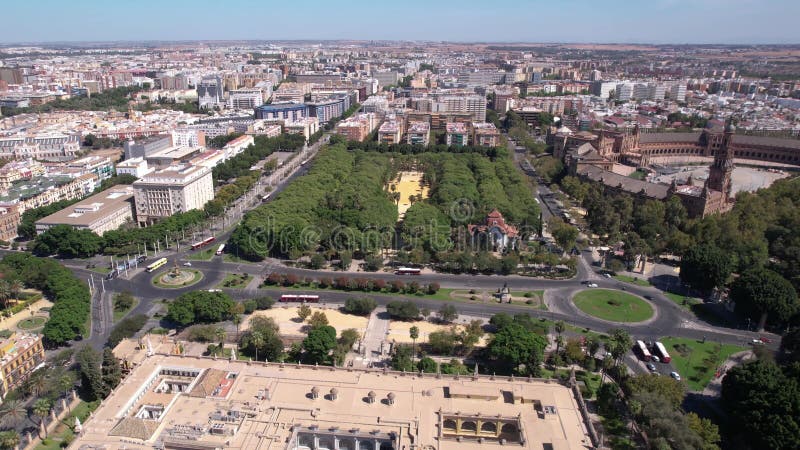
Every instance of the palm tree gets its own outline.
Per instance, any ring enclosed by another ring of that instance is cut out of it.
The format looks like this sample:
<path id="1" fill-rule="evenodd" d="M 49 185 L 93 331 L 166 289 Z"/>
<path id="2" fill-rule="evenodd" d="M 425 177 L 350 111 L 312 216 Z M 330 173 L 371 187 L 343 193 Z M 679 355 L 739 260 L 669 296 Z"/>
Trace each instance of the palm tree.
<path id="1" fill-rule="evenodd" d="M 34 415 L 40 417 L 40 428 L 44 429 L 45 435 L 44 437 L 47 437 L 47 429 L 43 423 L 44 419 L 50 412 L 52 406 L 49 400 L 44 398 L 41 398 L 36 401 L 33 406 L 32 411 Z"/>
<path id="2" fill-rule="evenodd" d="M 5 280 L 0 280 L 0 302 L 2 302 L 4 308 L 8 308 L 8 301 L 11 297 L 11 292 L 9 283 Z"/>
<path id="3" fill-rule="evenodd" d="M 419 336 L 419 330 L 417 326 L 412 326 L 409 330 L 410 336 L 412 340 L 413 344 L 412 345 L 412 364 L 413 364 L 416 351 L 415 343 Z"/>
<path id="4" fill-rule="evenodd" d="M 26 416 L 27 412 L 24 406 L 20 400 L 16 399 L 11 399 L 4 402 L 0 407 L 0 421 L 11 420 L 15 423 Z"/>
<path id="5" fill-rule="evenodd" d="M 257 353 L 259 348 L 265 344 L 265 339 L 263 333 L 256 331 L 251 332 L 250 341 L 251 345 L 253 345 L 255 352 L 255 360 L 258 361 Z"/>
<path id="6" fill-rule="evenodd" d="M 19 279 L 14 279 L 8 284 L 9 286 L 10 293 L 13 299 L 18 300 L 21 292 L 24 287 L 23 283 Z"/>
<path id="7" fill-rule="evenodd" d="M 0 448 L 7 449 L 12 449 L 17 448 L 20 442 L 20 437 L 18 433 L 14 430 L 8 430 L 0 432 Z"/>
<path id="8" fill-rule="evenodd" d="M 560 348 L 562 340 L 562 334 L 564 331 L 566 327 L 566 325 L 564 321 L 559 320 L 554 324 L 554 328 L 558 335 L 557 340 L 557 353 L 560 349 Z"/>

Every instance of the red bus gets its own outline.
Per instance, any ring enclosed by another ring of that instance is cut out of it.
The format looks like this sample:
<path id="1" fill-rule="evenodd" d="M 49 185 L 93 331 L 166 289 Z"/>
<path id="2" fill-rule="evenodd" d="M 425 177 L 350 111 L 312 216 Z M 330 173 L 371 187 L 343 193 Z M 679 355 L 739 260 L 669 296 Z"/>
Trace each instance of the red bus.
<path id="1" fill-rule="evenodd" d="M 671 358 L 663 344 L 660 342 L 655 342 L 654 346 L 654 350 L 655 352 L 659 357 L 661 361 L 661 362 L 668 363 L 671 361 Z"/>
<path id="2" fill-rule="evenodd" d="M 400 267 L 395 271 L 395 274 L 400 275 L 420 275 L 422 270 L 418 268 Z"/>
<path id="3" fill-rule="evenodd" d="M 288 302 L 311 303 L 319 303 L 319 295 L 295 294 L 285 294 L 280 297 L 279 302 Z"/>
<path id="4" fill-rule="evenodd" d="M 201 248 L 209 244 L 214 241 L 215 241 L 215 237 L 210 237 L 198 242 L 192 244 L 191 248 L 192 250 L 196 250 Z"/>
<path id="5" fill-rule="evenodd" d="M 643 361 L 647 362 L 651 361 L 652 356 L 650 352 L 644 342 L 638 339 L 635 344 L 635 348 L 638 352 L 640 357 Z"/>

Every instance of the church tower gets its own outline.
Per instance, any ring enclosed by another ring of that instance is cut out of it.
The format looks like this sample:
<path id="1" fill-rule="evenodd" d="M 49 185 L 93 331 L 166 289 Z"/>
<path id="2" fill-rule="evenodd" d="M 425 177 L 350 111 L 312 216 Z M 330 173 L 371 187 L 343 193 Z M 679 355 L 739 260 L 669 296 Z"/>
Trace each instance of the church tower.
<path id="1" fill-rule="evenodd" d="M 731 144 L 734 128 L 732 122 L 729 120 L 726 125 L 721 145 L 714 158 L 714 161 L 711 167 L 708 179 L 706 183 L 706 187 L 711 190 L 722 192 L 725 200 L 731 198 L 731 176 L 734 165 L 734 152 Z"/>

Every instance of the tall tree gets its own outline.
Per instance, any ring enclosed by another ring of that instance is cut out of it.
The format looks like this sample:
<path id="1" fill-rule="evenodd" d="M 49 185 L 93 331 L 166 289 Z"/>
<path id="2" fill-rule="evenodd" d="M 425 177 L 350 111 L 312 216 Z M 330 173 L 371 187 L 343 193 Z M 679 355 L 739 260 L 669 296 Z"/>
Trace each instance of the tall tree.
<path id="1" fill-rule="evenodd" d="M 416 353 L 416 341 L 419 337 L 419 329 L 417 326 L 413 326 L 409 329 L 409 333 L 411 340 L 412 338 L 412 363 L 413 361 L 414 356 Z"/>
<path id="2" fill-rule="evenodd" d="M 511 370 L 519 372 L 520 366 L 524 364 L 525 368 L 524 373 L 539 377 L 541 370 L 540 364 L 543 360 L 543 351 L 547 344 L 546 340 L 541 336 L 527 330 L 519 324 L 513 323 L 506 326 L 497 332 L 487 348 L 489 356 L 507 370 Z"/>
<path id="3" fill-rule="evenodd" d="M 762 268 L 755 268 L 744 273 L 734 282 L 731 288 L 731 297 L 736 303 L 736 310 L 758 319 L 758 328 L 763 329 L 769 316 L 777 323 L 784 323 L 800 310 L 797 293 L 791 283 L 775 272 Z"/>
<path id="4" fill-rule="evenodd" d="M 43 423 L 45 419 L 50 413 L 51 407 L 52 409 L 52 404 L 49 399 L 41 398 L 34 403 L 31 411 L 35 416 L 39 417 L 40 422 L 40 428 L 44 430 L 44 436 L 42 437 L 47 437 L 48 434 L 47 427 L 45 427 Z"/>
<path id="5" fill-rule="evenodd" d="M 707 292 L 715 288 L 723 286 L 727 281 L 734 266 L 731 257 L 720 249 L 712 244 L 706 244 L 690 248 L 688 252 L 683 255 L 680 268 L 680 279 L 694 288 Z"/>
<path id="6" fill-rule="evenodd" d="M 101 366 L 103 382 L 109 391 L 111 391 L 119 385 L 122 377 L 122 369 L 117 359 L 110 348 L 106 347 L 103 353 L 102 368 Z"/>

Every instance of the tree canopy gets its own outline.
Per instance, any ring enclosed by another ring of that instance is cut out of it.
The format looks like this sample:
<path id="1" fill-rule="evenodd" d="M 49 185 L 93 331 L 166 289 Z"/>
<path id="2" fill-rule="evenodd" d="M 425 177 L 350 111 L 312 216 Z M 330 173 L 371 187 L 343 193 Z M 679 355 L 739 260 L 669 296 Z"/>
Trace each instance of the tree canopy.
<path id="1" fill-rule="evenodd" d="M 543 353 L 547 343 L 545 338 L 527 330 L 519 324 L 512 323 L 506 325 L 496 333 L 487 348 L 489 357 L 507 371 L 533 375 L 538 376 L 541 372 L 540 366 L 543 361 Z M 524 364 L 524 369 L 519 368 Z"/>
<path id="2" fill-rule="evenodd" d="M 791 283 L 775 272 L 765 268 L 755 268 L 743 273 L 731 286 L 731 297 L 736 303 L 736 310 L 753 318 L 758 321 L 759 329 L 763 329 L 769 316 L 774 323 L 784 323 L 800 310 L 797 293 Z"/>
<path id="3" fill-rule="evenodd" d="M 196 291 L 182 294 L 168 305 L 166 318 L 182 326 L 197 322 L 204 323 L 218 322 L 226 319 L 230 316 L 234 301 L 226 294 L 222 292 Z"/>

